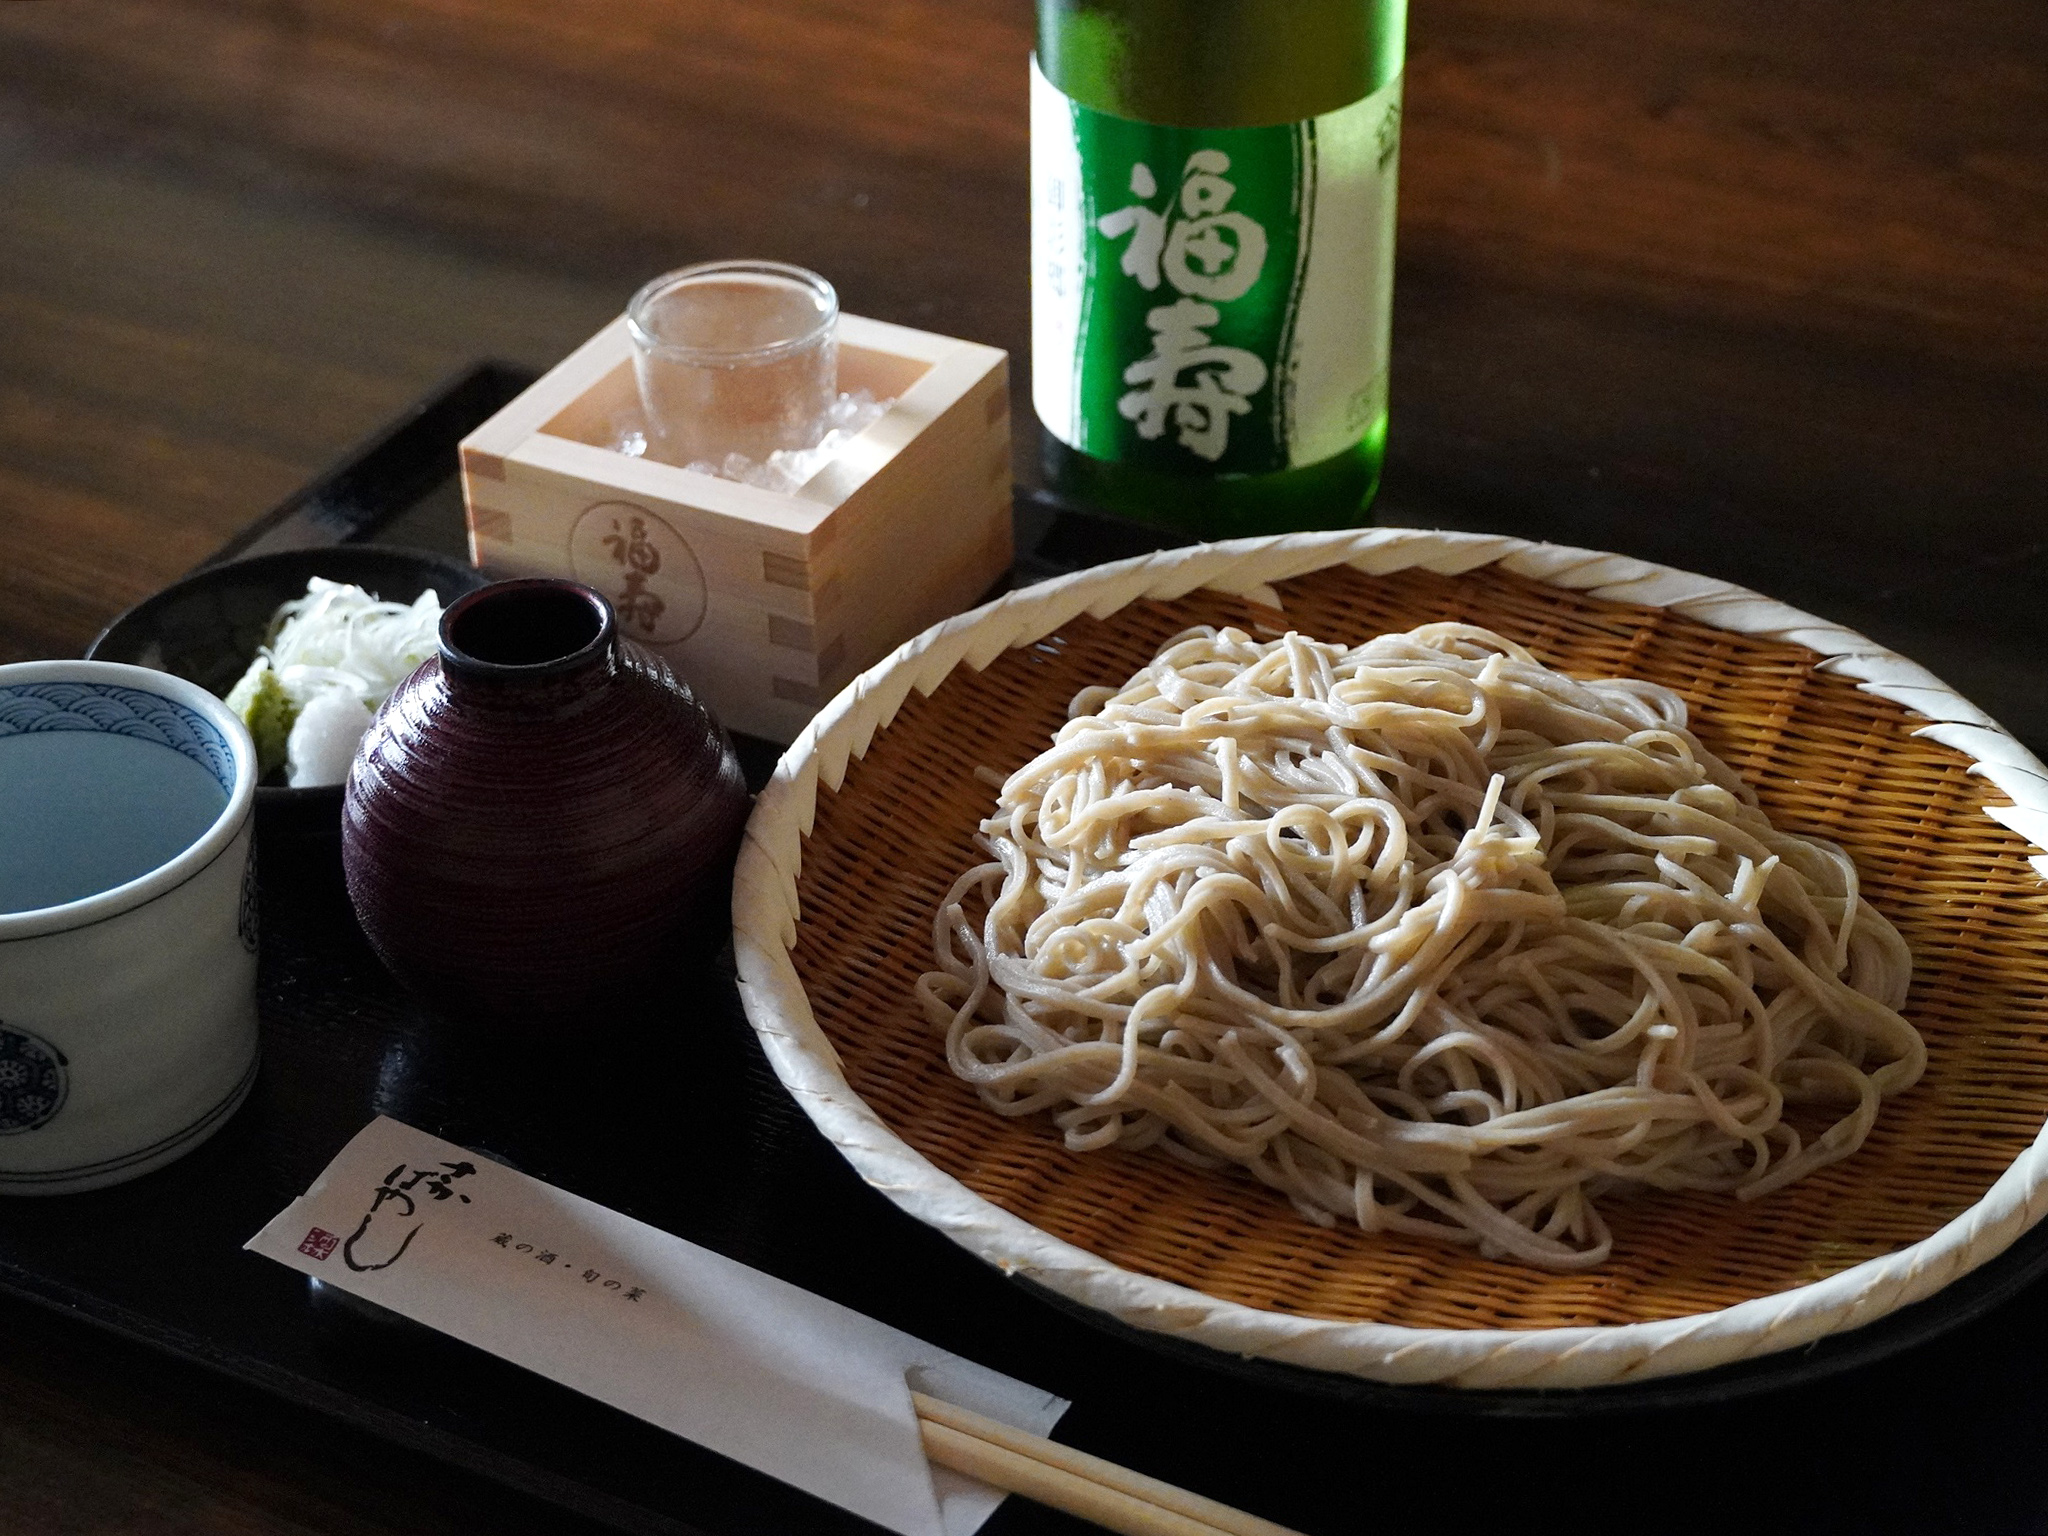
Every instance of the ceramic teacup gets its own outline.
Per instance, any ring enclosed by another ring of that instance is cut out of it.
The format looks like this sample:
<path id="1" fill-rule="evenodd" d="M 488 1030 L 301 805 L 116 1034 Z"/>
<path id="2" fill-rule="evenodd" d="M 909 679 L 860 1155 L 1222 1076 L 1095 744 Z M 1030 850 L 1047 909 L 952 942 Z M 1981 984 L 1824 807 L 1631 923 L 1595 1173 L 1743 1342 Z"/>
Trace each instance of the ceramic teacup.
<path id="1" fill-rule="evenodd" d="M 256 931 L 253 852 L 254 747 L 241 720 L 202 687 L 158 671 L 104 662 L 52 661 L 0 666 L 0 1194 L 62 1193 L 119 1183 L 171 1162 L 211 1135 L 246 1097 L 256 1071 Z"/>

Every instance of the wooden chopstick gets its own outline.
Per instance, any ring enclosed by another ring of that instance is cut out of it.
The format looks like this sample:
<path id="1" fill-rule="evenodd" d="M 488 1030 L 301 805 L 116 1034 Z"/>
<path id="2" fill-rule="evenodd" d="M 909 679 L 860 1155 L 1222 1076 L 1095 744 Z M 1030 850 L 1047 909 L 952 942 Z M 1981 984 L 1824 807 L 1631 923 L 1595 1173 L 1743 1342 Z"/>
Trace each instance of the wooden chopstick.
<path id="1" fill-rule="evenodd" d="M 1172 1485 L 915 1391 L 912 1395 L 928 1457 L 935 1463 L 1090 1521 L 1126 1536 L 1300 1536 L 1289 1529 Z"/>

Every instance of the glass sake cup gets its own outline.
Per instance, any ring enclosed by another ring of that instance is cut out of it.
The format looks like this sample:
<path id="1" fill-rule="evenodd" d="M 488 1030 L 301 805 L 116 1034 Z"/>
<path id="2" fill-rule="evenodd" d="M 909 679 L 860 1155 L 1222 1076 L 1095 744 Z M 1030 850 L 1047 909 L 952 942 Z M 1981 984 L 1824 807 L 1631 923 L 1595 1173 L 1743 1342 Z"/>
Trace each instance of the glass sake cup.
<path id="1" fill-rule="evenodd" d="M 814 447 L 824 434 L 826 413 L 837 395 L 837 295 L 831 284 L 811 271 L 784 263 L 734 260 L 695 264 L 653 279 L 633 297 L 627 315 L 650 455 L 677 465 L 704 463 L 722 467 L 732 453 L 761 464 L 775 451 Z"/>

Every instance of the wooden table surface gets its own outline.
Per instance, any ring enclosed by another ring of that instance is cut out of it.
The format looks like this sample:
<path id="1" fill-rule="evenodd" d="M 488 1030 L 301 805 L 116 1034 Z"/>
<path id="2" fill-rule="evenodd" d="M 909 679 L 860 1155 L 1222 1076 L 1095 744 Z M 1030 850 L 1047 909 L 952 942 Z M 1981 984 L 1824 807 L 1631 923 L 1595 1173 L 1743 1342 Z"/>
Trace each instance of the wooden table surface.
<path id="1" fill-rule="evenodd" d="M 734 254 L 790 259 L 829 274 L 851 310 L 1002 345 L 1027 370 L 1025 0 L 272 0 L 30 0 L 0 5 L 0 661 L 77 654 L 111 615 L 179 573 L 444 374 L 487 354 L 543 367 L 593 331 L 647 275 L 685 261 Z M 1389 467 L 1381 518 L 1508 531 L 1627 551 L 1747 582 L 1864 629 L 1929 664 L 2039 747 L 2048 731 L 2041 599 L 2048 599 L 2048 11 L 2035 0 L 1420 0 L 1411 24 Z M 59 1318 L 0 1306 L 0 1532 L 571 1532 L 580 1524 Z M 1029 477 L 1037 431 L 1018 388 L 1019 471 Z"/>

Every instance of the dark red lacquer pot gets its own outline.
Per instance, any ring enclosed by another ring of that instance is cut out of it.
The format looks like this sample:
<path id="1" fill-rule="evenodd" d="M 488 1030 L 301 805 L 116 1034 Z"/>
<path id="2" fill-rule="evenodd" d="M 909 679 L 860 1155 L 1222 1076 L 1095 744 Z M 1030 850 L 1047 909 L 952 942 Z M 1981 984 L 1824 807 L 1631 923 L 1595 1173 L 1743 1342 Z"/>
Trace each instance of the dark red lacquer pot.
<path id="1" fill-rule="evenodd" d="M 349 895 L 372 946 L 400 980 L 451 1012 L 495 1018 L 562 1017 L 638 991 L 690 950 L 692 939 L 725 932 L 731 864 L 749 805 L 738 761 L 722 728 L 661 659 L 618 636 L 611 607 L 599 593 L 571 581 L 532 579 L 498 583 L 462 597 L 442 617 L 439 652 L 395 691 L 365 738 L 347 784 L 343 815 L 343 858 Z"/>

